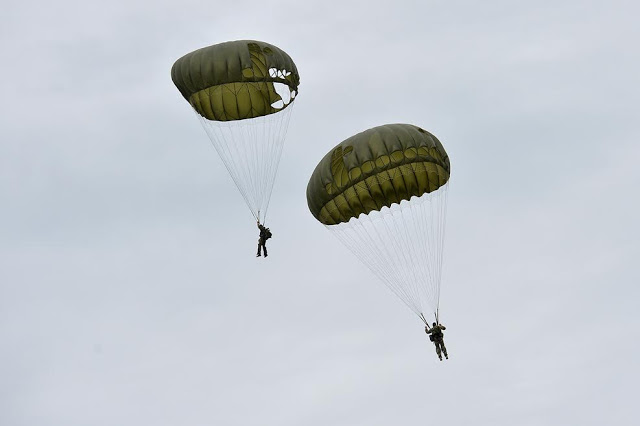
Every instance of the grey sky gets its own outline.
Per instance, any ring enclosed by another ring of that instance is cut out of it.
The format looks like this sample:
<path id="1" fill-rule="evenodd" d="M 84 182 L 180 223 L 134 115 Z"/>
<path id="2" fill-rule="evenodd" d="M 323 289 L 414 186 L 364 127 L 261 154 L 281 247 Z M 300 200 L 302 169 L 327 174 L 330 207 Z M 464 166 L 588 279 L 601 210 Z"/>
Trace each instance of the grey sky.
<path id="1" fill-rule="evenodd" d="M 636 424 L 639 419 L 635 405 L 639 375 L 638 240 L 640 236 L 638 118 L 640 60 L 638 52 L 640 6 L 631 1 L 474 1 L 334 2 L 258 2 L 8 1 L 0 15 L 0 234 L 0 424 L 9 426 L 216 425 L 332 426 L 426 424 L 469 425 L 569 425 Z M 317 161 L 338 142 L 369 127 L 392 122 L 414 123 L 438 135 L 451 157 L 452 173 L 441 307 L 451 361 L 440 363 L 416 318 L 309 214 L 304 190 Z M 268 260 L 254 258 L 256 230 L 251 216 L 193 113 L 170 80 L 169 69 L 177 57 L 197 48 L 234 39 L 259 39 L 279 46 L 293 57 L 301 74 L 301 84 L 269 210 L 272 238 Z"/>

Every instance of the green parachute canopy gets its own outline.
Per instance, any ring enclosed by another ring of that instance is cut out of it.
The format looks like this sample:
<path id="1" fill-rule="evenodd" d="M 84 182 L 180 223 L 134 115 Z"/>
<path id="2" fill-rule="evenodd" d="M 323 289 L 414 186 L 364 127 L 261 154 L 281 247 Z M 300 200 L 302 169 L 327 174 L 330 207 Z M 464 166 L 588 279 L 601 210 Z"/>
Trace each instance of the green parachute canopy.
<path id="1" fill-rule="evenodd" d="M 295 98 L 300 80 L 295 63 L 286 53 L 277 47 L 264 42 L 249 40 L 242 40 L 222 43 L 196 50 L 182 57 L 175 62 L 171 71 L 172 80 L 183 96 L 201 116 L 209 120 L 222 121 L 240 120 L 264 116 L 275 113 L 287 107 L 290 102 L 283 100 L 273 83 L 285 84 Z"/>
<path id="2" fill-rule="evenodd" d="M 182 95 L 192 107 L 255 219 L 264 224 L 293 106 L 298 90 L 300 79 L 295 63 L 282 49 L 264 42 L 249 40 L 227 42 L 199 49 L 187 54 L 176 61 L 171 70 L 172 80 Z"/>
<path id="3" fill-rule="evenodd" d="M 307 200 L 311 213 L 324 225 L 334 225 L 384 207 L 437 190 L 449 180 L 450 165 L 448 156 L 439 140 L 433 135 L 417 126 L 406 124 L 389 124 L 370 129 L 346 139 L 331 150 L 320 162 L 311 176 L 307 189 Z"/>
<path id="4" fill-rule="evenodd" d="M 401 300 L 426 324 L 430 311 L 438 318 L 448 183 L 450 175 L 450 162 L 444 147 L 435 136 L 419 127 L 407 124 L 389 124 L 367 130 L 349 138 L 337 145 L 320 161 L 310 179 L 307 189 L 307 202 L 312 214 L 377 276 Z"/>

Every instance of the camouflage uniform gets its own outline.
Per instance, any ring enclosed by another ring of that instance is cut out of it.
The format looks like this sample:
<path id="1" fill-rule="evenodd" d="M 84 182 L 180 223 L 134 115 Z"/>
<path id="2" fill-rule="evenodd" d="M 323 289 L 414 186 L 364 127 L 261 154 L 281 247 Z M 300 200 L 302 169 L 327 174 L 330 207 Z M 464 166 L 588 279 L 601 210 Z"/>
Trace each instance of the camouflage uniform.
<path id="1" fill-rule="evenodd" d="M 442 360 L 442 352 L 448 360 L 448 356 L 446 348 L 444 344 L 442 331 L 447 329 L 446 327 L 440 324 L 438 324 L 429 329 L 428 326 L 425 328 L 425 332 L 433 337 L 433 342 L 436 348 L 436 352 L 440 360 Z"/>
<path id="2" fill-rule="evenodd" d="M 261 249 L 264 249 L 264 257 L 268 256 L 266 247 L 267 233 L 266 227 L 258 223 L 258 226 L 260 230 L 260 235 L 258 241 L 258 246 L 257 257 L 261 257 Z"/>

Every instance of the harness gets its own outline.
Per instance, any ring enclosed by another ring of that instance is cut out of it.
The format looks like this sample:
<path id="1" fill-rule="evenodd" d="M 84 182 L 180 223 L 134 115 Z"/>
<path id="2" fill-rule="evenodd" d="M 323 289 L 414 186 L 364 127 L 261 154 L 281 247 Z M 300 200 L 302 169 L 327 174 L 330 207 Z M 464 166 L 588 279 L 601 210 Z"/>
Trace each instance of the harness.
<path id="1" fill-rule="evenodd" d="M 430 341 L 434 342 L 443 340 L 443 335 L 442 330 L 438 328 L 437 330 L 432 333 L 430 333 L 429 337 Z"/>

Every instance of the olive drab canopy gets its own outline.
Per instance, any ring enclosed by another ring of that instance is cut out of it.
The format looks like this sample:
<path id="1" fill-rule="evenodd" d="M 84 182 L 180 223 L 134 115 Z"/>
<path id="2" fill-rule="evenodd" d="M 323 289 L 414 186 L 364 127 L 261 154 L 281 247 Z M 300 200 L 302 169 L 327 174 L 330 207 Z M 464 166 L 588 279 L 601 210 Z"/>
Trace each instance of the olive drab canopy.
<path id="1" fill-rule="evenodd" d="M 287 53 L 275 46 L 264 42 L 251 40 L 240 40 L 227 42 L 199 49 L 185 55 L 176 61 L 171 70 L 172 80 L 182 95 L 194 109 L 212 142 L 255 218 L 264 222 L 294 100 L 297 94 L 300 78 L 295 64 Z"/>
<path id="2" fill-rule="evenodd" d="M 199 49 L 182 57 L 175 62 L 171 71 L 172 80 L 183 96 L 199 114 L 210 120 L 222 121 L 239 120 L 272 114 L 286 107 L 276 108 L 271 105 L 283 99 L 275 90 L 274 83 L 286 84 L 292 92 L 297 92 L 300 78 L 294 62 L 283 50 L 264 42 L 243 40 L 223 43 Z"/>
<path id="3" fill-rule="evenodd" d="M 450 166 L 448 157 L 442 145 L 437 138 L 430 133 L 416 126 L 405 124 L 389 124 L 367 130 L 349 138 L 339 144 L 320 161 L 311 178 L 307 190 L 308 205 L 313 215 L 326 226 L 348 221 L 351 218 L 377 210 L 405 200 L 431 192 L 443 186 L 449 179 Z"/>
<path id="4" fill-rule="evenodd" d="M 336 146 L 319 162 L 310 179 L 307 189 L 307 202 L 312 215 L 322 223 L 364 263 L 413 311 L 426 323 L 425 315 L 438 314 L 447 193 L 450 171 L 450 162 L 444 147 L 435 136 L 419 127 L 408 124 L 389 124 L 370 129 L 350 137 Z"/>

